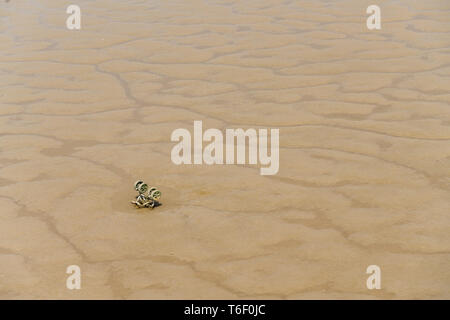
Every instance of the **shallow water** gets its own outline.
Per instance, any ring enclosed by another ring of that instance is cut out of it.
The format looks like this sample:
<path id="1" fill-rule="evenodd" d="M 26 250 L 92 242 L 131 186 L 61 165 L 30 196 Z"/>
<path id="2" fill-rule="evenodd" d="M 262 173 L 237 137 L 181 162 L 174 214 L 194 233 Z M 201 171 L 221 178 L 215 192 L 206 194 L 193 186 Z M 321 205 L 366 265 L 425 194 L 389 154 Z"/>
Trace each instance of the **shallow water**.
<path id="1" fill-rule="evenodd" d="M 365 10 L 374 1 L 224 1 L 78 1 L 82 11 L 82 30 L 66 30 L 66 4 L 51 0 L 16 1 L 0 3 L 0 299 L 86 298 L 141 299 L 189 298 L 360 299 L 450 299 L 450 106 L 450 1 L 444 0 L 381 2 L 382 30 L 367 31 Z M 205 128 L 280 128 L 280 170 L 276 176 L 261 176 L 257 167 L 247 165 L 175 166 L 170 159 L 172 130 L 180 127 L 192 130 L 193 120 L 202 120 Z M 163 205 L 151 211 L 134 209 L 129 202 L 134 196 L 133 183 L 140 178 L 161 189 Z M 66 289 L 66 267 L 74 264 L 82 267 L 82 290 Z M 366 267 L 374 263 L 382 269 L 382 289 L 366 289 Z"/>

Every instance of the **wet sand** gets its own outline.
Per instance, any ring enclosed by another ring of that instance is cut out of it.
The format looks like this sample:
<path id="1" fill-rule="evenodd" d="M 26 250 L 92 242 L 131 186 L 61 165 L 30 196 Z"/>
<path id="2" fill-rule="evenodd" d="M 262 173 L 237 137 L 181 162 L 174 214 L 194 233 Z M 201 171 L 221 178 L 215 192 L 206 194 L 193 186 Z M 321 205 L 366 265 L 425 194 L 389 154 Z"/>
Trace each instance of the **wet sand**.
<path id="1" fill-rule="evenodd" d="M 380 1 L 382 30 L 367 31 L 365 9 L 375 1 L 218 1 L 75 1 L 82 9 L 82 31 L 66 30 L 67 4 L 52 0 L 12 1 L 0 3 L 0 299 L 268 299 L 450 299 L 450 1 Z M 175 166 L 170 159 L 172 130 L 180 127 L 192 130 L 193 120 L 202 120 L 205 128 L 280 128 L 280 170 L 276 176 L 260 176 L 258 167 L 246 165 L 212 166 Z M 134 196 L 133 183 L 140 178 L 161 189 L 163 205 L 152 211 L 135 209 L 129 202 Z M 366 267 L 375 263 L 382 269 L 382 290 L 366 289 Z M 66 267 L 75 264 L 82 268 L 82 290 L 66 289 Z"/>

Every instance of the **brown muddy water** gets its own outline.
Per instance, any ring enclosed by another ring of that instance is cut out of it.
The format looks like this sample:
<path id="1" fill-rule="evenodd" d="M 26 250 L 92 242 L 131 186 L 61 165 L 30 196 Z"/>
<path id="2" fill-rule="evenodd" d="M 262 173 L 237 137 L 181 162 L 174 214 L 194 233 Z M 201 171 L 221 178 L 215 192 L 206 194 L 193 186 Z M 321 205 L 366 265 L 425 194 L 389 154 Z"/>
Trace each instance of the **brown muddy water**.
<path id="1" fill-rule="evenodd" d="M 448 0 L 406 1 L 380 1 L 382 30 L 368 30 L 366 8 L 377 1 L 188 0 L 146 1 L 73 1 L 81 7 L 82 30 L 67 30 L 66 2 L 48 0 L 0 2 L 0 298 L 5 299 L 183 299 L 311 299 L 408 299 L 450 299 L 450 4 Z M 277 175 L 262 176 L 254 165 L 175 165 L 171 160 L 171 132 L 178 128 L 192 129 L 194 120 L 202 120 L 204 128 L 280 128 L 280 167 Z M 133 183 L 140 178 L 162 190 L 162 207 L 137 210 L 129 203 L 134 197 Z M 78 264 L 82 273 L 82 290 L 66 289 L 66 267 Z M 378 265 L 381 269 L 381 290 L 367 290 L 367 266 Z"/>

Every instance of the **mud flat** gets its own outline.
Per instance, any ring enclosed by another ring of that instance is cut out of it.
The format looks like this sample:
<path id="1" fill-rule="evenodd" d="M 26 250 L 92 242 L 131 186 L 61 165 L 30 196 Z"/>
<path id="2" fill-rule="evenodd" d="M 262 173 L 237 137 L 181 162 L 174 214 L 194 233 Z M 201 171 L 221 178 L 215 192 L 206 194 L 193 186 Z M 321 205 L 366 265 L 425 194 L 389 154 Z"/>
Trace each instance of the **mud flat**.
<path id="1" fill-rule="evenodd" d="M 67 31 L 65 6 L 52 0 L 14 1 L 0 3 L 0 299 L 50 298 L 121 299 L 209 298 L 342 299 L 450 299 L 450 242 L 449 223 L 450 201 L 450 3 L 446 0 L 382 2 L 382 30 L 367 31 L 365 9 L 374 1 L 105 1 L 76 1 L 82 11 L 82 31 Z M 197 119 L 207 128 L 280 128 L 280 171 L 274 176 L 260 176 L 258 167 L 245 165 L 177 166 L 172 163 L 170 134 L 177 128 L 190 128 Z M 151 211 L 135 209 L 129 202 L 134 198 L 133 182 L 142 179 L 162 190 L 162 206 Z M 65 272 L 68 265 L 80 265 L 82 272 L 82 290 L 67 290 Z M 374 263 L 382 269 L 382 290 L 367 290 L 365 269 Z"/>

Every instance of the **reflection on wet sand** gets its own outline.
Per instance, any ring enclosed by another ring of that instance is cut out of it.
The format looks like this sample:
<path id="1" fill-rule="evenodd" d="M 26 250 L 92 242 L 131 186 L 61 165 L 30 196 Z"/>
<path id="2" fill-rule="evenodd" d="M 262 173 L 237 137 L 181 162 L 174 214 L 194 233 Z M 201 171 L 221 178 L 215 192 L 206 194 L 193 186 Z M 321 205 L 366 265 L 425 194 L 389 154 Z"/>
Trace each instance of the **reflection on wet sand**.
<path id="1" fill-rule="evenodd" d="M 413 1 L 401 0 L 380 3 L 382 10 L 382 30 L 367 31 L 365 10 L 373 1 L 190 0 L 148 1 L 76 1 L 82 10 L 82 31 L 67 31 L 65 4 L 51 0 L 2 2 L 0 13 L 0 298 L 113 298 L 117 299 L 212 298 L 339 299 L 414 298 L 450 298 L 449 245 L 450 173 L 450 3 L 446 0 Z M 207 128 L 280 128 L 280 167 L 277 176 L 261 176 L 255 166 L 175 166 L 170 159 L 172 130 L 192 126 L 193 120 L 201 120 Z M 160 188 L 164 198 L 163 205 L 151 211 L 135 209 L 130 203 L 135 180 L 142 179 Z M 82 290 L 66 290 L 66 267 L 75 264 L 82 268 Z M 376 264 L 382 268 L 382 290 L 366 289 L 366 266 Z"/>

